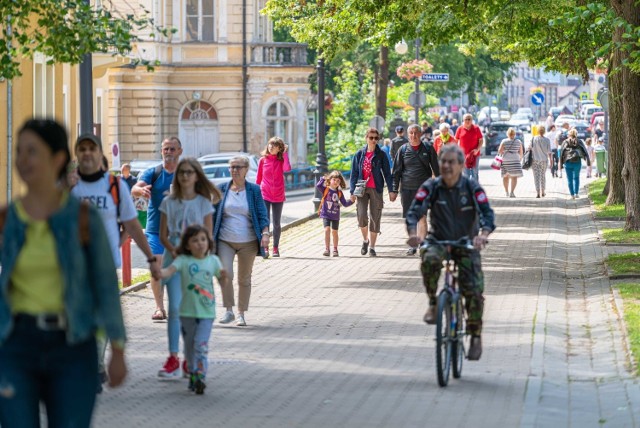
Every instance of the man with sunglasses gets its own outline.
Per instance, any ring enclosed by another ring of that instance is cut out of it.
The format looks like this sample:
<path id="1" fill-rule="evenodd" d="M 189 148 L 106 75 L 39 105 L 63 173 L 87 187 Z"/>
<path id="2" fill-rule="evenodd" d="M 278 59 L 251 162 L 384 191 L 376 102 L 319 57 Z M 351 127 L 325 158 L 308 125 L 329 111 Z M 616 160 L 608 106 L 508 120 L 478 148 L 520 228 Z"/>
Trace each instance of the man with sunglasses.
<path id="1" fill-rule="evenodd" d="M 165 138 L 161 146 L 162 166 L 149 168 L 140 175 L 137 182 L 130 191 L 134 198 L 145 198 L 149 200 L 145 233 L 153 254 L 149 262 L 156 262 L 162 265 L 162 257 L 164 249 L 159 237 L 160 219 L 159 207 L 164 197 L 169 191 L 182 151 L 181 142 L 176 136 Z M 160 281 L 152 278 L 150 282 L 156 304 L 156 310 L 152 316 L 153 321 L 167 319 L 164 307 L 163 290 Z"/>

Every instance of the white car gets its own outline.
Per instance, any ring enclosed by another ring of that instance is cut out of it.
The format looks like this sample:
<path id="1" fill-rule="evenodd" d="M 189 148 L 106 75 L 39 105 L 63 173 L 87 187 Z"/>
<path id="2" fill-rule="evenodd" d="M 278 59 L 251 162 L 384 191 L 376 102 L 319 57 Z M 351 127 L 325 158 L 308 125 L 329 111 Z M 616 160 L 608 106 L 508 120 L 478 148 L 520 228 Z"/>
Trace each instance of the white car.
<path id="1" fill-rule="evenodd" d="M 511 125 L 524 132 L 531 132 L 531 123 L 528 116 L 522 113 L 517 113 L 512 116 L 508 123 Z"/>
<path id="2" fill-rule="evenodd" d="M 203 165 L 203 170 L 207 178 L 214 184 L 219 187 L 222 184 L 231 181 L 231 174 L 228 163 L 217 163 L 215 164 Z M 256 183 L 256 171 L 250 168 L 246 176 L 246 180 L 252 183 Z"/>
<path id="3" fill-rule="evenodd" d="M 571 125 L 576 121 L 576 117 L 572 115 L 560 115 L 555 119 L 555 124 L 557 128 L 561 127 L 564 122 L 569 123 L 569 125 Z"/>
<path id="4" fill-rule="evenodd" d="M 511 117 L 511 115 L 509 111 L 503 110 L 499 112 L 500 121 L 509 121 Z"/>
<path id="5" fill-rule="evenodd" d="M 249 158 L 249 169 L 257 171 L 258 163 L 258 158 L 254 155 L 242 152 L 222 152 L 220 153 L 210 154 L 201 157 L 197 159 L 201 165 L 220 164 L 228 164 L 231 159 L 238 156 L 243 156 Z"/>
<path id="6" fill-rule="evenodd" d="M 533 121 L 534 116 L 533 113 L 532 109 L 527 107 L 520 107 L 522 108 L 518 108 L 516 112 L 516 115 L 525 115 L 528 117 L 529 121 Z"/>

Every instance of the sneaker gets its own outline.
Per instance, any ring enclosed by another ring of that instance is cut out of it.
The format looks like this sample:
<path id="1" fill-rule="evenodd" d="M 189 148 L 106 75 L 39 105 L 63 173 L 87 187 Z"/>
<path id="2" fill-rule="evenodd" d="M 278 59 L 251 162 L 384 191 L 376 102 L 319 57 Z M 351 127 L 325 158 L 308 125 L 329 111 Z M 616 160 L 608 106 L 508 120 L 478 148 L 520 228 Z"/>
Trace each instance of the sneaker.
<path id="1" fill-rule="evenodd" d="M 330 256 L 330 252 L 329 249 L 327 249 L 323 252 L 323 256 L 328 257 Z"/>
<path id="2" fill-rule="evenodd" d="M 268 259 L 270 254 L 269 253 L 269 249 L 268 247 L 264 247 L 264 252 L 263 257 L 264 259 Z"/>
<path id="3" fill-rule="evenodd" d="M 369 256 L 372 257 L 376 257 L 377 255 L 376 251 L 374 250 L 376 249 L 370 248 L 369 251 Z"/>
<path id="4" fill-rule="evenodd" d="M 236 318 L 233 312 L 234 311 L 226 311 L 224 315 L 219 321 L 222 324 L 227 324 L 231 322 Z"/>
<path id="5" fill-rule="evenodd" d="M 577 193 L 575 196 L 574 194 L 574 199 L 579 199 L 579 195 Z"/>
<path id="6" fill-rule="evenodd" d="M 201 395 L 203 394 L 206 387 L 206 385 L 203 379 L 196 379 L 194 383 L 194 390 L 197 395 Z"/>
<path id="7" fill-rule="evenodd" d="M 273 247 L 272 257 L 280 257 L 280 256 L 279 252 L 278 247 Z"/>
<path id="8" fill-rule="evenodd" d="M 510 196 L 508 191 L 506 192 L 505 193 L 505 197 L 509 197 Z"/>
<path id="9" fill-rule="evenodd" d="M 540 198 L 541 197 L 539 193 L 536 195 L 536 198 Z"/>
<path id="10" fill-rule="evenodd" d="M 412 247 L 407 250 L 406 255 L 411 256 L 416 254 L 417 252 L 417 248 Z"/>
<path id="11" fill-rule="evenodd" d="M 516 197 L 514 193 L 515 192 L 511 192 L 509 196 L 511 198 L 515 198 Z"/>
<path id="12" fill-rule="evenodd" d="M 481 337 L 473 335 L 471 339 L 469 351 L 467 355 L 468 359 L 472 361 L 476 361 L 480 359 L 482 352 L 482 348 Z"/>
<path id="13" fill-rule="evenodd" d="M 190 371 L 188 370 L 186 358 L 183 360 L 182 369 L 182 374 L 183 378 L 190 378 Z"/>
<path id="14" fill-rule="evenodd" d="M 158 373 L 159 378 L 167 379 L 176 378 L 180 376 L 180 362 L 178 358 L 174 356 L 169 356 L 162 369 Z"/>
<path id="15" fill-rule="evenodd" d="M 361 255 L 366 255 L 368 251 L 369 243 L 368 241 L 362 243 L 361 251 Z"/>
<path id="16" fill-rule="evenodd" d="M 239 326 L 245 326 L 247 325 L 243 314 L 239 314 L 237 318 L 236 325 Z"/>
<path id="17" fill-rule="evenodd" d="M 435 324 L 436 322 L 437 315 L 436 310 L 436 305 L 434 304 L 430 304 L 423 318 L 423 321 L 428 324 Z"/>
<path id="18" fill-rule="evenodd" d="M 333 252 L 333 257 L 339 257 L 339 253 L 337 249 L 334 249 Z"/>

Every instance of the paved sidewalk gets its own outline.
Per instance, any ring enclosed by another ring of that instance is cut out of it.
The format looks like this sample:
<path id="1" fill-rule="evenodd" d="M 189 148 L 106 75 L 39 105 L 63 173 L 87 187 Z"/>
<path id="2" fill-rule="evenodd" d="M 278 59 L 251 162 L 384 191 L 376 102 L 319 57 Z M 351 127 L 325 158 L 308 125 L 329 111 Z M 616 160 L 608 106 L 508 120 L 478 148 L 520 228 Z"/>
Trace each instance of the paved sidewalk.
<path id="1" fill-rule="evenodd" d="M 480 362 L 465 362 L 461 380 L 451 380 L 447 388 L 438 388 L 435 374 L 434 329 L 421 321 L 426 305 L 417 258 L 404 256 L 406 236 L 398 202 L 386 204 L 376 258 L 359 256 L 361 238 L 356 224 L 354 207 L 346 209 L 340 229 L 340 258 L 324 258 L 322 223 L 316 219 L 283 232 L 280 259 L 256 260 L 250 309 L 245 328 L 215 324 L 210 345 L 210 375 L 205 396 L 194 396 L 186 390 L 186 381 L 160 382 L 154 377 L 166 356 L 166 324 L 150 322 L 153 300 L 149 289 L 122 297 L 130 340 L 126 351 L 131 374 L 124 387 L 101 394 L 95 417 L 96 427 L 206 426 L 211 427 L 410 427 L 426 426 L 461 427 L 560 427 L 637 426 L 640 420 L 640 389 L 636 380 L 627 370 L 628 361 L 602 260 L 602 252 L 586 199 L 567 201 L 565 179 L 550 179 L 546 198 L 536 199 L 530 170 L 516 188 L 517 199 L 505 198 L 498 172 L 487 169 L 489 159 L 484 159 L 480 178 L 497 213 L 498 230 L 492 235 L 489 249 L 483 252 L 486 289 L 484 353 Z"/>

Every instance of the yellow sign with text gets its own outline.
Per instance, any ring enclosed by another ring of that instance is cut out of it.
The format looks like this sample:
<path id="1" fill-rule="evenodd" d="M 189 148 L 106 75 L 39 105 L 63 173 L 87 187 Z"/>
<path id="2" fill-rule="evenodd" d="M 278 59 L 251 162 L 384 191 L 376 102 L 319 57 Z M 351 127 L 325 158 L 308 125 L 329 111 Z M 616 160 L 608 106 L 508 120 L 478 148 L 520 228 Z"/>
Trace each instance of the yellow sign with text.
<path id="1" fill-rule="evenodd" d="M 534 87 L 530 88 L 530 94 L 538 93 L 542 93 L 544 92 L 544 88 L 540 87 Z"/>

